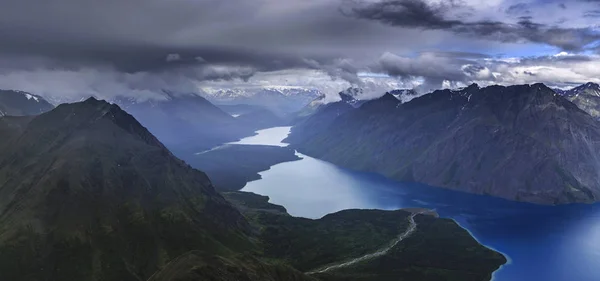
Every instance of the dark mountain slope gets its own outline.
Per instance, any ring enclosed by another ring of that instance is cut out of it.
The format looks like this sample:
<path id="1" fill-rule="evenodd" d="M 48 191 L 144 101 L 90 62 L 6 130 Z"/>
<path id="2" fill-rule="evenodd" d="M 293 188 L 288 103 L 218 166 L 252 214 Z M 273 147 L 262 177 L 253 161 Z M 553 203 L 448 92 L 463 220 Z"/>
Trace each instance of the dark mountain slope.
<path id="1" fill-rule="evenodd" d="M 255 145 L 239 145 L 225 145 L 209 151 L 197 154 L 185 160 L 191 165 L 205 172 L 210 178 L 216 189 L 220 191 L 229 191 L 240 190 L 249 182 L 261 179 L 259 172 L 265 171 L 277 164 L 299 160 L 302 159 L 295 155 L 295 150 L 291 148 L 286 147 Z"/>
<path id="2" fill-rule="evenodd" d="M 482 194 L 488 194 L 514 200 L 553 204 L 576 202 L 594 202 L 600 198 L 600 145 L 597 141 L 600 137 L 600 127 L 594 119 L 571 103 L 542 84 L 507 87 L 495 86 L 480 89 L 474 85 L 459 91 L 442 90 L 431 93 L 395 107 L 369 106 L 369 102 L 357 110 L 340 116 L 328 126 L 313 130 L 293 129 L 289 141 L 303 153 L 355 169 L 377 172 L 399 180 L 421 182 L 437 186 Z"/>
<path id="3" fill-rule="evenodd" d="M 202 281 L 206 280 L 225 281 L 278 281 L 282 280 L 297 281 L 317 281 L 318 279 L 312 278 L 291 267 L 279 262 L 271 263 L 265 262 L 251 256 L 240 256 L 225 258 L 217 256 L 207 256 L 201 252 L 190 252 L 178 258 L 172 262 L 164 269 L 154 275 L 147 281 Z"/>
<path id="4" fill-rule="evenodd" d="M 20 91 L 4 90 L 0 90 L 0 116 L 10 115 L 11 116 L 18 116 L 35 115 L 46 112 L 55 107 L 39 96 Z"/>
<path id="5" fill-rule="evenodd" d="M 243 246 L 247 225 L 242 216 L 214 190 L 206 175 L 190 167 L 176 158 L 154 137 L 132 117 L 117 106 L 92 99 L 81 103 L 61 105 L 54 110 L 33 118 L 20 134 L 15 134 L 0 153 L 0 271 L 6 280 L 145 280 L 168 261 L 192 249 L 202 249 L 208 252 L 224 254 L 230 251 L 225 245 Z"/>

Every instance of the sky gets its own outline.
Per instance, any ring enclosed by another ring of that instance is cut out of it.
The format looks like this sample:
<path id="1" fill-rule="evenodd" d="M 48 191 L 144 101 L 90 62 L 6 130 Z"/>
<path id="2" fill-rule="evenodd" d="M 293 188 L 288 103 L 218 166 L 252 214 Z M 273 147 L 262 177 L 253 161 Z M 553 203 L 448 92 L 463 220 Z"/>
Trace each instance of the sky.
<path id="1" fill-rule="evenodd" d="M 160 96 L 161 91 L 198 92 L 208 88 L 247 88 L 282 86 L 314 88 L 332 94 L 350 86 L 362 87 L 375 94 L 395 88 L 414 88 L 423 92 L 446 87 L 460 87 L 472 83 L 509 85 L 541 82 L 553 86 L 564 88 L 587 82 L 600 82 L 600 0 L 331 0 L 4 0 L 0 1 L 0 88 L 22 90 L 67 101 L 93 95 L 107 98 L 122 95 L 146 99 Z"/>

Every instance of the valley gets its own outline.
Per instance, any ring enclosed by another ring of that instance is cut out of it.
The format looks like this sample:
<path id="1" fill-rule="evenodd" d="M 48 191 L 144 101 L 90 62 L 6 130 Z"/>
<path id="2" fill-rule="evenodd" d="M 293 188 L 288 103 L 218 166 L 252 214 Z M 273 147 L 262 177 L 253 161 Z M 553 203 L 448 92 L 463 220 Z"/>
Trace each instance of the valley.
<path id="1" fill-rule="evenodd" d="M 116 0 L 0 0 L 0 281 L 600 281 L 600 24 L 600 0 L 285 0 Z"/>
<path id="2" fill-rule="evenodd" d="M 117 105 L 93 98 L 81 102 L 62 105 L 34 117 L 1 117 L 0 129 L 5 135 L 0 144 L 0 175 L 4 180 L 0 186 L 0 271 L 3 278 L 16 281 L 37 280 L 132 280 L 384 280 L 388 278 L 409 277 L 421 280 L 489 280 L 493 272 L 507 261 L 503 255 L 480 245 L 470 234 L 451 220 L 432 217 L 414 217 L 409 211 L 345 210 L 314 220 L 290 216 L 284 207 L 270 204 L 267 197 L 245 192 L 217 192 L 209 176 L 177 158 L 144 126 Z M 246 162 L 248 154 L 260 155 L 278 150 L 297 159 L 290 149 L 284 147 L 246 146 L 231 143 L 232 151 L 216 149 L 204 154 L 210 156 L 206 163 L 219 166 Z M 395 246 L 353 266 L 307 275 L 310 270 L 378 251 L 393 240 Z M 253 162 L 253 173 L 275 163 L 267 159 L 265 163 Z M 402 233 L 414 232 L 405 242 Z M 285 132 L 286 128 L 274 128 L 279 132 Z"/>

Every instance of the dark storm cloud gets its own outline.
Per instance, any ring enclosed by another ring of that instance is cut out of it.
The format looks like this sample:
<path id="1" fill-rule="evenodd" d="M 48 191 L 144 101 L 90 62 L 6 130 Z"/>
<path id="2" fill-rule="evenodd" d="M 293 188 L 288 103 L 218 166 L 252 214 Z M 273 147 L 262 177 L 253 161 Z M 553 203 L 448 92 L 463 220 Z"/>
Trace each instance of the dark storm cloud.
<path id="1" fill-rule="evenodd" d="M 250 67 L 255 71 L 271 71 L 294 68 L 312 68 L 306 61 L 306 57 L 318 62 L 318 66 L 328 66 L 340 59 L 334 55 L 286 50 L 281 44 L 305 38 L 312 40 L 332 34 L 338 34 L 339 38 L 346 36 L 339 21 L 323 17 L 313 20 L 308 16 L 292 16 L 277 18 L 277 13 L 273 12 L 271 21 L 260 14 L 276 3 L 272 0 L 245 1 L 241 0 L 175 0 L 171 1 L 157 0 L 106 0 L 102 1 L 88 0 L 0 0 L 0 53 L 3 57 L 26 56 L 46 58 L 47 67 L 73 69 L 81 66 L 112 67 L 119 71 L 131 73 L 140 72 L 180 71 L 184 74 L 212 73 L 200 79 L 217 79 L 219 74 L 211 71 L 210 65 Z M 301 23 L 300 27 L 291 32 L 286 32 L 286 28 Z M 224 79 L 234 78 L 232 73 L 224 72 Z M 360 30 L 350 24 L 344 24 L 351 29 Z M 331 5 L 335 15 L 337 3 Z M 307 19 L 318 27 L 306 23 Z M 198 68 L 190 72 L 189 67 Z M 318 12 L 310 14 L 320 16 Z"/>
<path id="2" fill-rule="evenodd" d="M 445 80 L 460 81 L 465 81 L 469 77 L 461 70 L 461 66 L 467 63 L 473 63 L 471 61 L 456 57 L 449 57 L 439 56 L 433 53 L 424 53 L 417 57 L 403 57 L 390 53 L 386 53 L 380 57 L 377 67 L 372 67 L 379 72 L 386 73 L 393 76 L 404 77 L 423 77 L 440 82 Z"/>
<path id="3" fill-rule="evenodd" d="M 445 5 L 437 7 L 432 6 L 420 0 L 387 0 L 375 2 L 366 2 L 359 0 L 346 0 L 340 10 L 346 15 L 371 20 L 379 21 L 390 25 L 406 27 L 434 29 L 450 29 L 463 23 L 458 20 L 449 20 L 444 18 L 443 11 L 447 6 Z"/>
<path id="4" fill-rule="evenodd" d="M 503 42 L 529 42 L 546 44 L 558 47 L 564 50 L 580 50 L 590 43 L 600 40 L 600 34 L 589 28 L 566 28 L 555 26 L 551 26 L 534 22 L 528 18 L 522 19 L 514 24 L 497 21 L 466 21 L 446 18 L 448 6 L 437 6 L 431 5 L 421 0 L 384 0 L 376 2 L 357 0 L 345 1 L 346 6 L 343 10 L 345 14 L 353 17 L 381 22 L 392 26 L 407 27 L 435 30 L 443 30 L 463 35 Z M 517 10 L 523 7 L 518 5 L 513 9 L 508 10 Z"/>
<path id="5" fill-rule="evenodd" d="M 278 72 L 290 72 L 289 77 L 303 71 L 324 76 L 327 83 L 360 85 L 364 80 L 356 73 L 384 73 L 404 81 L 425 81 L 428 87 L 459 81 L 479 80 L 497 82 L 491 73 L 510 73 L 493 66 L 505 66 L 503 61 L 488 62 L 496 59 L 488 54 L 507 51 L 507 57 L 515 54 L 516 45 L 503 43 L 537 43 L 555 46 L 568 50 L 579 50 L 599 36 L 587 28 L 568 28 L 575 13 L 583 21 L 581 4 L 569 6 L 569 14 L 561 10 L 560 15 L 571 20 L 564 25 L 546 23 L 561 17 L 539 18 L 544 10 L 526 0 L 496 1 L 492 4 L 476 1 L 367 0 L 182 0 L 0 0 L 0 86 L 39 92 L 69 93 L 73 96 L 93 94 L 131 92 L 142 95 L 159 94 L 165 88 L 187 91 L 209 84 L 237 85 L 245 83 L 270 84 Z M 557 64 L 577 63 L 584 59 L 570 55 L 537 63 Z M 539 49 L 527 44 L 521 53 L 534 56 Z M 524 6 L 508 7 L 519 2 L 529 3 L 530 13 L 521 13 Z M 551 2 L 552 8 L 559 11 L 558 2 Z M 507 8 L 515 14 L 506 15 Z M 278 77 L 284 83 L 289 79 Z"/>

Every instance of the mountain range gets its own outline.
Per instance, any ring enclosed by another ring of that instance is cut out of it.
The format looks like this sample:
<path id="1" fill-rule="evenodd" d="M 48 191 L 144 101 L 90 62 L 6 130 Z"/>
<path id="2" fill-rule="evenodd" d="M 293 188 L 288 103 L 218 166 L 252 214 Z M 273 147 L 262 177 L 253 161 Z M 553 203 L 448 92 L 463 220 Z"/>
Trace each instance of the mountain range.
<path id="1" fill-rule="evenodd" d="M 216 192 L 209 178 L 174 156 L 150 131 L 117 105 L 91 98 L 82 102 L 61 105 L 41 115 L 20 117 L 6 116 L 0 118 L 0 180 L 0 270 L 3 279 L 17 281 L 43 280 L 114 281 L 233 280 L 394 280 L 409 278 L 416 280 L 489 280 L 493 271 L 507 261 L 502 255 L 482 246 L 454 221 L 435 217 L 425 210 L 404 211 L 350 210 L 329 215 L 319 220 L 310 220 L 289 216 L 283 207 L 269 204 L 267 197 L 237 192 L 222 194 Z M 417 233 L 391 250 L 356 266 L 339 271 L 304 273 L 377 251 L 410 229 Z"/>
<path id="2" fill-rule="evenodd" d="M 275 113 L 280 116 L 285 116 L 300 110 L 315 99 L 323 95 L 319 90 L 309 89 L 294 87 L 268 87 L 266 88 L 232 89 L 214 89 L 210 88 L 204 89 L 203 96 L 216 105 L 236 105 L 240 104 L 261 106 Z"/>
<path id="3" fill-rule="evenodd" d="M 357 108 L 361 106 L 368 101 L 374 99 L 371 97 L 366 97 L 364 89 L 353 87 L 347 89 L 338 93 L 339 100 L 328 101 L 325 95 L 322 95 L 318 97 L 295 114 L 294 120 L 296 123 L 306 119 L 323 108 L 327 107 L 331 104 L 337 104 L 336 107 L 340 107 L 339 103 L 343 103 L 352 107 Z M 398 89 L 389 92 L 399 100 L 405 102 L 419 95 L 414 90 L 404 89 Z"/>
<path id="4" fill-rule="evenodd" d="M 354 169 L 379 173 L 398 180 L 424 183 L 468 192 L 497 196 L 513 200 L 549 204 L 584 202 L 594 202 L 600 199 L 600 145 L 600 125 L 595 119 L 568 100 L 542 84 L 528 85 L 479 87 L 475 84 L 460 90 L 440 90 L 403 103 L 389 93 L 358 108 L 339 105 L 329 105 L 293 128 L 287 141 L 302 153 Z"/>

